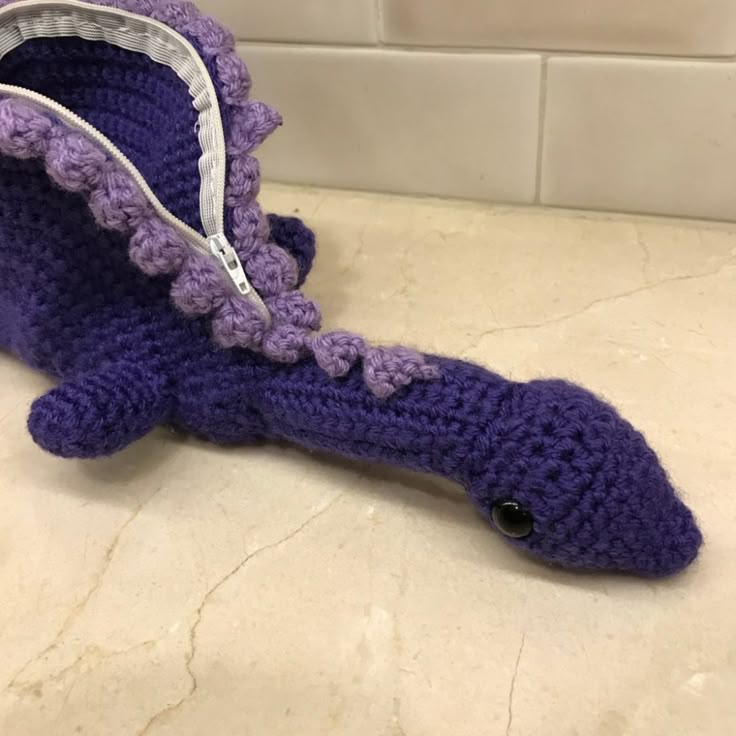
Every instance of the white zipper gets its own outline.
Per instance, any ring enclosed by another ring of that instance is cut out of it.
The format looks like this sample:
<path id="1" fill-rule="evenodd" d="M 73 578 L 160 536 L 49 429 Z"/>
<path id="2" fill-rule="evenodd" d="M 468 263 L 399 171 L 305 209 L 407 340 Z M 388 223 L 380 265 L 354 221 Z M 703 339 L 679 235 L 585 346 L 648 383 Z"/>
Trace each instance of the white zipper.
<path id="1" fill-rule="evenodd" d="M 139 170 L 109 138 L 74 112 L 46 96 L 22 87 L 0 84 L 0 94 L 23 98 L 45 108 L 68 125 L 79 130 L 98 144 L 137 184 L 159 217 L 177 231 L 193 248 L 217 261 L 235 293 L 250 299 L 268 322 L 270 318 L 268 310 L 255 289 L 250 284 L 237 254 L 224 233 L 224 216 L 226 153 L 223 127 L 214 86 L 204 63 L 195 49 L 183 36 L 159 21 L 117 9 L 92 5 L 74 0 L 26 0 L 0 9 L 0 58 L 29 38 L 75 36 L 91 40 L 104 40 L 127 49 L 145 53 L 156 62 L 167 64 L 187 84 L 195 107 L 199 111 L 198 133 L 202 154 L 199 160 L 200 180 L 200 216 L 205 237 L 170 212 L 158 199 Z"/>

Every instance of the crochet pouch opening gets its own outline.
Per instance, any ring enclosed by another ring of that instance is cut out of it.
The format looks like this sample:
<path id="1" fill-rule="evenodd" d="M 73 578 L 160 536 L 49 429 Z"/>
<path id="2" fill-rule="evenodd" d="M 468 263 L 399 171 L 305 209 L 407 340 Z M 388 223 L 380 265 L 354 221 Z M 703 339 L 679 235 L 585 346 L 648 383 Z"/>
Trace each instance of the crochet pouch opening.
<path id="1" fill-rule="evenodd" d="M 139 171 L 163 206 L 181 221 L 204 236 L 221 230 L 225 166 L 224 136 L 218 101 L 210 73 L 193 43 L 164 24 L 129 12 L 72 1 L 27 0 L 0 9 L 0 85 L 10 85 L 39 93 L 76 114 L 109 139 Z"/>

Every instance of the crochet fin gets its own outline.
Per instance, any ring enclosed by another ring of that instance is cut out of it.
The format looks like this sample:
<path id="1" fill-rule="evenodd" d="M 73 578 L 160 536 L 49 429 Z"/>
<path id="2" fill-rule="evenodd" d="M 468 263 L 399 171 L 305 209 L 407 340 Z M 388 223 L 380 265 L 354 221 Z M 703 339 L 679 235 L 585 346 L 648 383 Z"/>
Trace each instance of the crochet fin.
<path id="1" fill-rule="evenodd" d="M 169 401 L 163 389 L 163 380 L 130 363 L 119 363 L 62 384 L 35 400 L 32 405 L 28 421 L 28 428 L 35 442 L 50 453 L 67 458 L 89 458 L 111 455 L 144 436 L 166 417 L 169 409 Z"/>
<path id="2" fill-rule="evenodd" d="M 315 235 L 299 218 L 269 214 L 268 219 L 272 239 L 276 245 L 289 253 L 297 263 L 298 269 L 298 280 L 296 286 L 298 288 L 303 285 L 312 266 L 316 253 Z"/>

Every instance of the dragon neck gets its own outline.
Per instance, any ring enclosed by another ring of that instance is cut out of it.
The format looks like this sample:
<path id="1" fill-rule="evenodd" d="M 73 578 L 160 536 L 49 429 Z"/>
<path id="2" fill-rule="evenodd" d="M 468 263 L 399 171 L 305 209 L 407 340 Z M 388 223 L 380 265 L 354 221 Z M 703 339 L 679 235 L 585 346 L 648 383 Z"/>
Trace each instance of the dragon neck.
<path id="1" fill-rule="evenodd" d="M 441 377 L 433 381 L 413 383 L 389 399 L 378 399 L 369 392 L 357 370 L 342 380 L 329 379 L 311 360 L 289 367 L 259 364 L 249 378 L 253 389 L 249 403 L 261 419 L 263 432 L 270 437 L 285 439 L 312 449 L 319 449 L 354 458 L 362 458 L 441 475 L 463 483 L 472 471 L 472 458 L 478 447 L 478 440 L 498 413 L 510 382 L 476 366 L 458 361 L 431 358 L 441 366 Z"/>

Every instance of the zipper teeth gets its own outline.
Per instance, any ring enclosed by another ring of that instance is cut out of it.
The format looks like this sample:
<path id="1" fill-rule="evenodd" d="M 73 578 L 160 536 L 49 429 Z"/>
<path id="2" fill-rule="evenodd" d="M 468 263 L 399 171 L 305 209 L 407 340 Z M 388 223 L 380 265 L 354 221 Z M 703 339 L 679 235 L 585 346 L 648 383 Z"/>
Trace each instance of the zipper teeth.
<path id="1" fill-rule="evenodd" d="M 156 214 L 173 227 L 203 253 L 210 255 L 206 240 L 202 235 L 171 213 L 158 199 L 137 167 L 103 133 L 72 111 L 48 97 L 28 89 L 12 85 L 0 84 L 0 93 L 23 98 L 37 103 L 50 110 L 66 123 L 82 131 L 96 142 L 118 163 L 130 174 L 155 210 Z"/>

